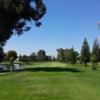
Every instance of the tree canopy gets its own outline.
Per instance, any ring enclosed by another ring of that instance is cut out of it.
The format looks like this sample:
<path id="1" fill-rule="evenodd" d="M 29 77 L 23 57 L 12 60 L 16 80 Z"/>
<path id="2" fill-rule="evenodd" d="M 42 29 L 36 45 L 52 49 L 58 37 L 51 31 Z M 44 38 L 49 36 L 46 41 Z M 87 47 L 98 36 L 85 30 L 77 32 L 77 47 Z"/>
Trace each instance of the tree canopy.
<path id="1" fill-rule="evenodd" d="M 73 47 L 69 49 L 63 49 L 61 48 L 57 49 L 57 60 L 61 62 L 65 62 L 73 64 L 76 63 L 78 55 L 78 52 L 75 51 Z"/>
<path id="2" fill-rule="evenodd" d="M 15 59 L 16 61 L 17 56 L 17 52 L 13 50 L 12 50 L 8 51 L 8 53 L 6 55 L 5 59 L 6 59 L 13 62 Z"/>
<path id="3" fill-rule="evenodd" d="M 0 0 L 0 45 L 3 46 L 10 37 L 15 33 L 19 35 L 21 35 L 24 31 L 28 31 L 30 28 L 31 27 L 27 26 L 27 21 L 33 21 L 31 20 L 35 21 L 36 25 L 36 26 L 40 26 L 41 24 L 39 20 L 43 17 L 46 12 L 46 7 L 42 1 L 43 0 Z"/>
<path id="4" fill-rule="evenodd" d="M 40 61 L 46 61 L 46 51 L 44 50 L 39 50 L 37 54 L 38 58 L 38 61 L 42 62 Z"/>
<path id="5" fill-rule="evenodd" d="M 58 49 L 57 50 L 57 60 L 61 62 L 64 62 L 65 59 L 64 54 L 64 49 L 60 48 Z"/>

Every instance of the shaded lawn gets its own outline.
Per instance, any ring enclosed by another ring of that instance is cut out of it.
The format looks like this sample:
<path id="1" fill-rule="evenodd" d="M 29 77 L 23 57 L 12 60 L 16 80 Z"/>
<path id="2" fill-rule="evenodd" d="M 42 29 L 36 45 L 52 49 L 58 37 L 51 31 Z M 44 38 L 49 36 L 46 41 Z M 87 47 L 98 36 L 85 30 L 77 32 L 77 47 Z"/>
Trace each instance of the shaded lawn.
<path id="1" fill-rule="evenodd" d="M 54 63 L 56 62 L 51 63 L 47 62 L 49 63 L 35 63 L 32 65 L 25 65 L 24 68 L 34 68 L 38 67 L 39 68 L 43 67 L 43 68 L 47 67 L 52 68 L 72 68 L 79 69 L 80 71 L 75 73 L 71 71 L 50 71 L 50 72 L 42 70 L 40 71 L 35 72 L 31 71 L 19 72 L 10 73 L 0 74 L 0 100 L 100 100 L 100 70 L 94 71 L 91 70 L 91 68 L 85 68 L 81 65 L 77 65 L 73 66 L 73 65 L 58 63 Z"/>

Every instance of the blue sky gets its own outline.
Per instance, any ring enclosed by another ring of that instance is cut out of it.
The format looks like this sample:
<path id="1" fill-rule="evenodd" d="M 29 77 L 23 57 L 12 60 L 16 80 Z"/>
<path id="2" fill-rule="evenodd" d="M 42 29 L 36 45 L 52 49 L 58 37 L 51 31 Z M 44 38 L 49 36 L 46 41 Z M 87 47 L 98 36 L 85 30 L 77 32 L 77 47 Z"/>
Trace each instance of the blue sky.
<path id="1" fill-rule="evenodd" d="M 11 36 L 13 37 L 9 40 L 4 48 L 6 52 L 9 50 L 15 50 L 19 53 L 17 54 L 29 54 L 34 51 L 39 51 L 37 50 L 42 49 L 46 50 L 47 54 L 50 55 L 56 55 L 56 49 L 59 48 L 69 48 L 73 46 L 76 49 L 74 50 L 80 51 L 81 49 L 82 44 L 83 40 L 85 37 L 87 38 L 90 45 L 92 47 L 93 42 L 96 37 L 99 38 L 100 38 L 100 30 L 97 29 L 97 22 L 100 21 L 100 0 L 44 0 L 45 3 L 47 7 L 47 14 L 41 19 L 42 23 L 42 26 L 39 28 L 36 27 L 33 22 L 30 23 L 31 27 L 32 27 L 30 31 L 26 33 L 19 37 L 17 35 Z"/>

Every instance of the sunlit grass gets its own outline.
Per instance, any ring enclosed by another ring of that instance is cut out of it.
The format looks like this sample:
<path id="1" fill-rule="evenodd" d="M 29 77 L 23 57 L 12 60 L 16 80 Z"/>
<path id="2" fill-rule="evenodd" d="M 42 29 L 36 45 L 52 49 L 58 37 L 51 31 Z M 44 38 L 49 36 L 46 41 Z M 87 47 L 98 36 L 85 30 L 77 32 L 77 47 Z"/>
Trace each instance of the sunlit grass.
<path id="1" fill-rule="evenodd" d="M 17 72 L 0 74 L 0 100 L 100 100 L 100 72 L 99 68 L 97 71 L 92 71 L 90 67 L 85 68 L 83 65 L 79 64 L 73 65 L 61 63 L 53 62 L 48 62 L 46 63 L 35 63 L 31 65 L 26 65 L 22 67 L 27 68 L 33 68 L 38 67 L 40 68 L 45 67 L 54 68 L 52 67 L 71 68 L 77 68 L 81 71 L 77 72 L 65 71 L 59 71 L 57 72 L 53 71 L 49 72 L 43 71 L 33 72 L 35 71 Z"/>

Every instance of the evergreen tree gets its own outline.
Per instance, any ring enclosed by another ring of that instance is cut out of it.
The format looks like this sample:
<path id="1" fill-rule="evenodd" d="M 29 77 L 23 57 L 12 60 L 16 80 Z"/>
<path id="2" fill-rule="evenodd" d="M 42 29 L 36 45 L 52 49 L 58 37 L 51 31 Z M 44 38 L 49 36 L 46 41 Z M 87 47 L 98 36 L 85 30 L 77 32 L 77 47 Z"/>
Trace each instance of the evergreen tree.
<path id="1" fill-rule="evenodd" d="M 87 64 L 90 60 L 90 50 L 88 42 L 86 38 L 85 38 L 82 46 L 81 53 L 81 62 L 84 63 L 85 66 L 87 66 Z"/>
<path id="2" fill-rule="evenodd" d="M 93 44 L 92 53 L 92 59 L 93 65 L 93 69 L 96 69 L 96 66 L 99 61 L 100 57 L 100 52 L 99 43 L 97 39 L 95 39 Z"/>

